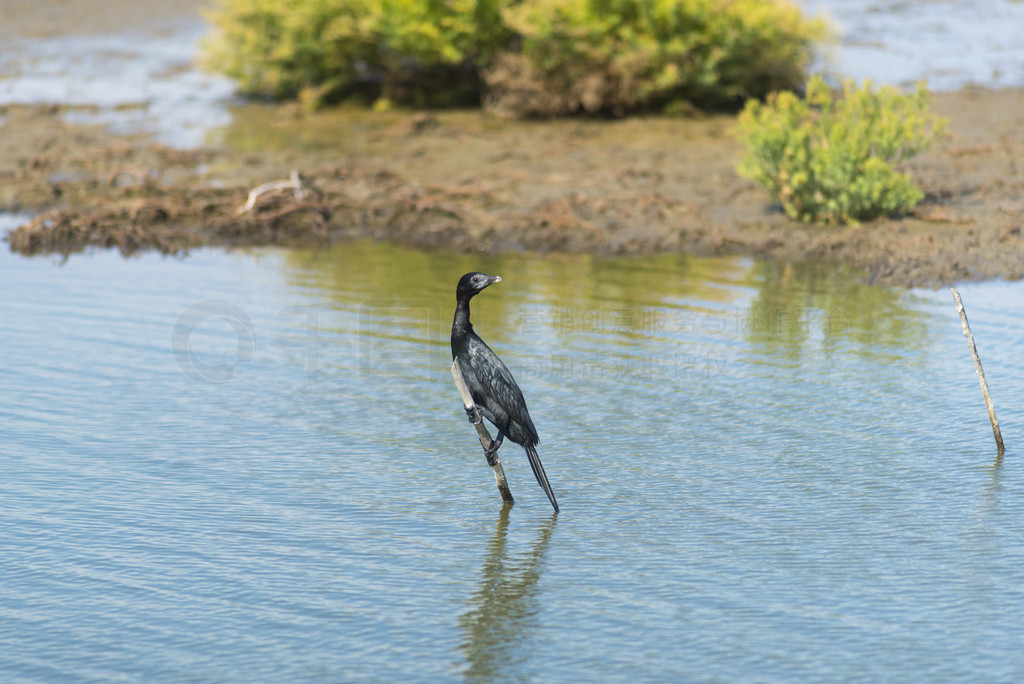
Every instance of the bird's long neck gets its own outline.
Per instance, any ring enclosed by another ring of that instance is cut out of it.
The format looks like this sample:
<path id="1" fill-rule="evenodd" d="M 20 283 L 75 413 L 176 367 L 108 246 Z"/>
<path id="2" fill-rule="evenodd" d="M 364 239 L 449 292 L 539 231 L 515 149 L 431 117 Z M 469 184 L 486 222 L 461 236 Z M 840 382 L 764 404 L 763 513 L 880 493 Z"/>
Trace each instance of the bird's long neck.
<path id="1" fill-rule="evenodd" d="M 457 302 L 453 323 L 452 330 L 453 337 L 470 333 L 474 330 L 470 320 L 470 308 L 468 299 L 464 300 L 460 299 Z"/>

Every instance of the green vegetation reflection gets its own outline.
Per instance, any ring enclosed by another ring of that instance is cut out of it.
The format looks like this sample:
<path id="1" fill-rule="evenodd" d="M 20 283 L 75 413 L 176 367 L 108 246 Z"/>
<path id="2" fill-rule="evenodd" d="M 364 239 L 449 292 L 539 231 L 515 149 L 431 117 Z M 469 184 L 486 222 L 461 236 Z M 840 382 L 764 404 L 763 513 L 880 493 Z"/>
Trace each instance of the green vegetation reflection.
<path id="1" fill-rule="evenodd" d="M 576 335 L 600 334 L 628 340 L 651 337 L 677 338 L 679 344 L 687 344 L 687 338 L 709 332 L 737 334 L 755 347 L 799 355 L 809 344 L 823 344 L 826 350 L 855 347 L 869 354 L 922 346 L 927 340 L 927 324 L 906 291 L 864 284 L 864 274 L 854 269 L 811 264 L 787 265 L 738 257 L 701 258 L 672 254 L 620 257 L 518 253 L 467 255 L 423 252 L 368 240 L 337 245 L 326 251 L 287 251 L 288 277 L 293 284 L 351 304 L 413 300 L 429 303 L 438 318 L 427 343 L 446 346 L 457 279 L 465 272 L 476 270 L 503 276 L 504 282 L 490 289 L 474 310 L 474 322 L 492 340 L 503 344 L 541 332 L 556 339 Z M 522 325 L 532 315 L 531 326 Z"/>
<path id="2" fill-rule="evenodd" d="M 852 348 L 871 356 L 884 355 L 890 350 L 920 349 L 928 339 L 925 317 L 913 306 L 912 295 L 903 290 L 869 285 L 863 282 L 863 275 L 854 269 L 809 263 L 788 265 L 771 262 L 757 262 L 753 269 L 758 292 L 750 303 L 745 331 L 747 341 L 759 348 L 798 357 L 812 344 L 820 344 L 825 352 Z"/>

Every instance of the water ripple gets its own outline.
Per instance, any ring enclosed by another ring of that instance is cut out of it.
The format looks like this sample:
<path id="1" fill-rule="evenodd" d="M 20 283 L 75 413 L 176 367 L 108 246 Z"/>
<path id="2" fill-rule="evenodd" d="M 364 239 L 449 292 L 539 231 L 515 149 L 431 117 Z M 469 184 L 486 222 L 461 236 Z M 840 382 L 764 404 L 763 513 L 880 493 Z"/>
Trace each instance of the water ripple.
<path id="1" fill-rule="evenodd" d="M 302 681 L 429 679 L 857 680 L 1017 679 L 1024 671 L 1019 653 L 1024 475 L 1015 447 L 1023 393 L 1014 373 L 1024 317 L 1019 284 L 993 283 L 961 287 L 1011 448 L 997 460 L 974 373 L 948 292 L 867 289 L 850 274 L 801 268 L 787 272 L 751 260 L 617 259 L 580 266 L 576 280 L 563 278 L 574 263 L 511 254 L 478 263 L 506 280 L 474 302 L 474 323 L 519 376 L 541 434 L 540 451 L 564 511 L 555 519 L 520 450 L 510 444 L 501 453 L 518 505 L 504 513 L 450 381 L 446 341 L 452 282 L 468 267 L 464 257 L 408 253 L 382 245 L 351 245 L 325 254 L 199 252 L 184 261 L 96 253 L 59 263 L 0 256 L 0 282 L 22 295 L 0 302 L 5 354 L 0 412 L 5 474 L 1 481 L 0 666 L 9 680 Z M 174 353 L 183 314 L 199 302 L 227 302 L 249 322 L 244 334 L 218 318 L 196 324 L 189 339 L 197 360 L 233 363 L 230 377 L 189 374 Z M 252 341 L 252 358 L 233 357 L 238 335 Z"/>

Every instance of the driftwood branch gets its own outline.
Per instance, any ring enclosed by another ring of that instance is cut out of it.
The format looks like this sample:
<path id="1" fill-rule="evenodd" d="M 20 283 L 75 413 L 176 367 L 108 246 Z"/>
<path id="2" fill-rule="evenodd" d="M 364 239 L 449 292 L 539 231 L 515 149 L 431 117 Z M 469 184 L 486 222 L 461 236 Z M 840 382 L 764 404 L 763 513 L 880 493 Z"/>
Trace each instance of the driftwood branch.
<path id="1" fill-rule="evenodd" d="M 452 364 L 451 371 L 456 385 L 462 398 L 463 404 L 467 412 L 473 411 L 475 415 L 474 425 L 477 431 L 480 442 L 485 452 L 490 449 L 492 442 L 489 432 L 483 422 L 482 417 L 472 398 L 461 372 L 457 358 Z M 503 500 L 507 504 L 514 503 L 503 469 L 496 452 L 493 456 L 494 463 L 493 468 L 495 480 Z"/>
<path id="2" fill-rule="evenodd" d="M 994 407 L 980 359 L 961 298 L 957 290 L 951 286 L 951 291 L 962 326 L 963 333 L 968 343 L 969 350 L 973 359 L 987 408 L 994 436 L 999 454 L 1003 453 L 1005 448 Z"/>
<path id="3" fill-rule="evenodd" d="M 262 184 L 250 191 L 246 203 L 236 211 L 236 215 L 241 215 L 252 210 L 255 206 L 257 199 L 262 195 L 274 191 L 284 189 L 293 189 L 296 201 L 302 200 L 304 196 L 304 189 L 302 185 L 301 179 L 297 170 L 292 170 L 290 174 L 289 180 L 273 181 Z"/>

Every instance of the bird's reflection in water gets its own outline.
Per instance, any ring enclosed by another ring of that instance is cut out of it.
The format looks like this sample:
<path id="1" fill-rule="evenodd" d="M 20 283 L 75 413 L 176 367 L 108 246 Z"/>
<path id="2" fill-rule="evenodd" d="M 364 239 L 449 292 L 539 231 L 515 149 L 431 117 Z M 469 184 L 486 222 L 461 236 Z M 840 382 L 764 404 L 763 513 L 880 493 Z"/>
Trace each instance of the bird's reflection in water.
<path id="1" fill-rule="evenodd" d="M 556 517 L 552 516 L 538 527 L 537 537 L 527 553 L 510 554 L 506 549 L 510 505 L 502 506 L 493 537 L 489 545 L 482 569 L 479 588 L 468 601 L 469 610 L 459 617 L 459 625 L 465 635 L 461 648 L 469 665 L 463 673 L 466 680 L 520 679 L 527 673 L 515 672 L 527 660 L 529 651 L 525 642 L 533 634 L 539 608 L 538 587 L 545 550 L 553 533 Z"/>

